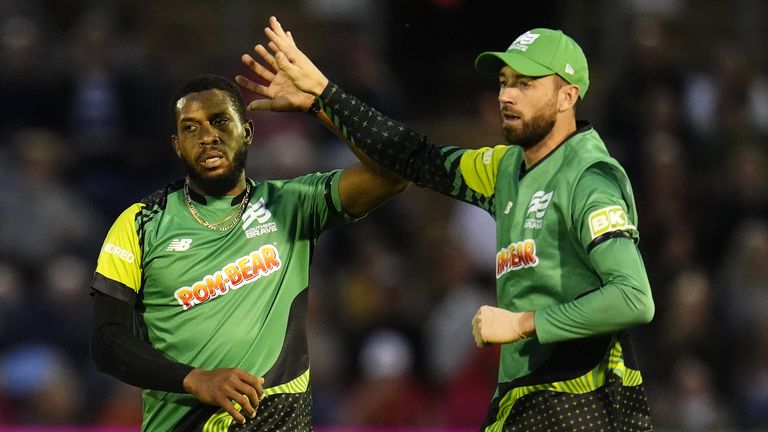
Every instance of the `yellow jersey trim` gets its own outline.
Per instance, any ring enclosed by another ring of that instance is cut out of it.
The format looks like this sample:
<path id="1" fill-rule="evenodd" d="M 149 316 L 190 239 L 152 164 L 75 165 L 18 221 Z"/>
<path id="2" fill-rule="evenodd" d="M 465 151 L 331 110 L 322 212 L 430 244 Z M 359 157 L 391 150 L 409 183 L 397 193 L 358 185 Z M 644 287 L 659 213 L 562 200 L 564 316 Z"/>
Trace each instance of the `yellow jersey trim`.
<path id="1" fill-rule="evenodd" d="M 484 432 L 501 432 L 504 424 L 516 401 L 529 394 L 540 391 L 549 391 L 576 394 L 583 394 L 596 390 L 605 385 L 608 372 L 615 374 L 622 379 L 622 385 L 630 387 L 642 384 L 642 377 L 639 371 L 628 368 L 624 363 L 621 344 L 615 337 L 612 346 L 607 354 L 607 361 L 603 361 L 591 371 L 579 377 L 569 380 L 514 388 L 504 395 L 499 404 L 499 410 L 495 422 L 485 428 Z"/>
<path id="2" fill-rule="evenodd" d="M 277 394 L 281 394 L 302 393 L 308 391 L 309 378 L 310 374 L 308 368 L 303 374 L 287 383 L 264 389 L 264 397 Z M 229 413 L 221 409 L 211 416 L 203 427 L 202 432 L 227 432 L 230 426 L 234 420 Z M 238 411 L 242 407 L 237 403 L 233 401 L 233 405 Z"/>
<path id="3" fill-rule="evenodd" d="M 141 266 L 141 254 L 135 222 L 136 216 L 145 205 L 137 203 L 125 210 L 115 221 L 107 235 L 98 258 L 96 271 L 107 278 L 121 283 L 139 293 L 142 275 Z"/>
<path id="4" fill-rule="evenodd" d="M 494 147 L 485 147 L 478 149 L 468 150 L 462 153 L 460 163 L 460 167 L 463 178 L 468 187 L 486 197 L 491 197 L 494 193 L 499 163 L 502 158 L 510 147 L 503 145 L 499 145 Z"/>

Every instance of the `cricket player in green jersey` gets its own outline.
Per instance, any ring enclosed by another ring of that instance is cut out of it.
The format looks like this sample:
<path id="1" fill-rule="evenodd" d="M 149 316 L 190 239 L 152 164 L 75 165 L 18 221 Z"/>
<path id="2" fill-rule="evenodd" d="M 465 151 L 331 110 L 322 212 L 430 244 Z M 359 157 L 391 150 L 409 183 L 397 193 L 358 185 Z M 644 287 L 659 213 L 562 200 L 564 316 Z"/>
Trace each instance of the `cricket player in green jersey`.
<path id="1" fill-rule="evenodd" d="M 234 83 L 216 75 L 201 75 L 182 85 L 171 102 L 175 127 L 171 144 L 186 168 L 186 177 L 161 189 L 127 208 L 111 227 L 100 254 L 91 287 L 95 300 L 91 339 L 93 359 L 99 369 L 143 390 L 143 431 L 312 431 L 310 374 L 306 335 L 306 319 L 310 263 L 318 237 L 327 228 L 359 218 L 402 190 L 409 184 L 367 159 L 350 168 L 277 181 L 255 181 L 245 176 L 246 149 L 254 137 L 253 123 L 247 119 L 244 98 Z"/>
<path id="2" fill-rule="evenodd" d="M 589 88 L 588 62 L 578 44 L 559 30 L 536 28 L 522 34 L 503 52 L 484 52 L 474 62 L 477 70 L 498 74 L 501 127 L 507 144 L 475 149 L 434 145 L 429 138 L 383 115 L 329 81 L 297 47 L 293 37 L 273 16 L 265 30 L 270 50 L 259 44 L 255 49 L 259 62 L 246 53 L 241 60 L 268 85 L 259 85 L 242 76 L 235 77 L 239 84 L 268 98 L 251 103 L 250 110 L 318 110 L 325 113 L 351 145 L 400 176 L 422 186 L 485 209 L 495 218 L 497 226 L 497 252 L 496 256 L 497 306 L 481 306 L 470 325 L 477 345 L 502 344 L 497 386 L 482 431 L 649 431 L 652 427 L 642 379 L 626 329 L 649 322 L 655 312 L 650 287 L 638 247 L 637 213 L 631 185 L 621 165 L 611 157 L 599 135 L 589 123 L 575 120 L 575 106 Z"/>

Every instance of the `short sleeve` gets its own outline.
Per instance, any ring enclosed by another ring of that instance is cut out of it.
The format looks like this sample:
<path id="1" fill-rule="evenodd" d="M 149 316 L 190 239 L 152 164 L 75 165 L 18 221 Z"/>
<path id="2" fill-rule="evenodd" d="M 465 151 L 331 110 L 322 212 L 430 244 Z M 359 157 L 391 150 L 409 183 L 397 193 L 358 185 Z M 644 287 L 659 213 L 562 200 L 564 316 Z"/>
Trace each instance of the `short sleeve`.
<path id="1" fill-rule="evenodd" d="M 283 187 L 288 194 L 287 199 L 295 199 L 300 208 L 299 218 L 303 221 L 301 230 L 307 237 L 316 238 L 325 230 L 331 227 L 359 220 L 346 212 L 342 205 L 339 190 L 339 184 L 343 170 L 334 170 L 329 172 L 308 174 L 285 182 Z"/>
<path id="2" fill-rule="evenodd" d="M 329 174 L 327 182 L 327 188 L 324 192 L 326 196 L 331 198 L 326 200 L 331 210 L 331 214 L 337 216 L 338 221 L 345 223 L 353 222 L 362 218 L 356 218 L 350 215 L 343 207 L 341 200 L 339 186 L 342 173 L 342 170 L 336 170 Z"/>
<path id="3" fill-rule="evenodd" d="M 135 204 L 123 212 L 116 220 L 109 231 L 104 242 L 98 258 L 96 270 L 92 284 L 92 288 L 109 295 L 128 301 L 132 301 L 135 294 L 140 291 L 142 275 L 141 264 L 141 254 L 135 222 L 136 216 L 143 206 L 142 204 Z"/>
<path id="4" fill-rule="evenodd" d="M 499 163 L 502 158 L 509 148 L 508 146 L 500 145 L 493 147 L 484 147 L 479 149 L 467 150 L 461 154 L 460 166 L 461 174 L 467 186 L 472 190 L 486 197 L 494 195 Z"/>
<path id="5" fill-rule="evenodd" d="M 619 182 L 619 176 L 625 175 L 608 164 L 599 164 L 589 167 L 580 177 L 574 190 L 572 202 L 573 225 L 581 244 L 588 251 L 602 240 L 617 236 L 629 237 L 636 241 L 639 237 L 634 214 L 627 202 Z"/>

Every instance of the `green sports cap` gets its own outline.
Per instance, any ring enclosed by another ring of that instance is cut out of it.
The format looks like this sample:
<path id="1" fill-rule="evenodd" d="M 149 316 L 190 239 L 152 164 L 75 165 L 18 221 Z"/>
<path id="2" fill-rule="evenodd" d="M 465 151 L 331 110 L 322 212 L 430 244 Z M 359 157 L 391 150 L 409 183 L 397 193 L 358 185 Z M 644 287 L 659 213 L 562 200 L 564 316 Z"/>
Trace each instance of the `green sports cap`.
<path id="1" fill-rule="evenodd" d="M 589 84 L 589 77 L 587 60 L 582 50 L 574 40 L 559 30 L 537 28 L 528 31 L 517 37 L 505 52 L 483 52 L 475 59 L 475 68 L 482 72 L 498 73 L 504 65 L 508 65 L 521 75 L 536 77 L 557 74 L 569 83 L 579 86 L 581 99 L 586 94 Z"/>

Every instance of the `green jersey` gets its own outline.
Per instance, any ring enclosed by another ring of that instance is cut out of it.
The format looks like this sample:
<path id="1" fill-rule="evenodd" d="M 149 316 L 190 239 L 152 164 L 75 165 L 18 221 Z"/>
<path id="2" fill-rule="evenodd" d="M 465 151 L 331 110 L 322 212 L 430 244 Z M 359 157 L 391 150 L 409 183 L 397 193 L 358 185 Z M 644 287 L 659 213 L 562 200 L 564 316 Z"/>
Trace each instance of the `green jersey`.
<path id="1" fill-rule="evenodd" d="M 109 232 L 99 257 L 93 284 L 94 289 L 128 301 L 136 301 L 139 335 L 173 361 L 204 369 L 235 367 L 265 378 L 265 397 L 258 410 L 258 418 L 271 417 L 264 424 L 281 425 L 292 430 L 311 430 L 309 368 L 305 325 L 310 264 L 313 249 L 321 232 L 334 225 L 351 220 L 340 204 L 338 186 L 341 170 L 325 174 L 314 174 L 284 181 L 250 182 L 250 196 L 237 225 L 228 231 L 216 231 L 204 226 L 192 215 L 191 206 L 204 221 L 220 221 L 238 211 L 244 198 L 200 196 L 191 191 L 185 195 L 182 181 L 175 183 L 133 205 L 120 215 Z M 229 414 L 214 407 L 203 405 L 190 394 L 143 390 L 143 430 L 152 431 L 186 430 L 188 424 L 205 423 L 204 431 L 227 430 L 231 422 Z"/>
<path id="2" fill-rule="evenodd" d="M 485 431 L 518 430 L 522 431 L 601 430 L 648 431 L 652 429 L 640 372 L 636 365 L 626 328 L 649 320 L 654 311 L 649 283 L 636 243 L 638 238 L 636 206 L 628 178 L 616 160 L 610 157 L 599 135 L 587 123 L 578 123 L 578 130 L 535 165 L 525 168 L 522 148 L 503 145 L 477 149 L 434 145 L 428 138 L 387 117 L 330 83 L 318 99 L 322 109 L 350 142 L 380 164 L 416 184 L 486 209 L 497 223 L 497 251 L 494 265 L 498 307 L 517 312 L 535 311 L 536 338 L 502 345 L 497 387 L 484 426 Z"/>
<path id="3" fill-rule="evenodd" d="M 605 391 L 618 391 L 625 395 L 618 422 L 631 424 L 631 430 L 651 429 L 646 407 L 639 410 L 628 408 L 645 404 L 641 375 L 634 364 L 633 354 L 623 355 L 631 347 L 625 333 L 609 334 L 621 319 L 622 308 L 609 308 L 621 301 L 619 293 L 599 293 L 608 306 L 598 319 L 578 316 L 584 312 L 571 302 L 599 290 L 606 283 L 595 267 L 595 256 L 600 253 L 603 267 L 621 267 L 626 260 L 634 261 L 632 268 L 643 268 L 640 258 L 633 246 L 630 255 L 605 253 L 609 249 L 622 250 L 604 241 L 615 238 L 638 240 L 637 219 L 632 189 L 624 171 L 609 155 L 597 133 L 589 127 L 567 140 L 536 165 L 524 171 L 523 151 L 518 147 L 499 146 L 461 152 L 459 168 L 462 178 L 470 189 L 490 198 L 485 207 L 493 213 L 497 223 L 497 250 L 495 267 L 498 306 L 511 311 L 535 311 L 537 337 L 501 347 L 499 383 L 486 430 L 499 430 L 516 423 L 508 420 L 524 410 L 536 412 L 543 400 L 555 407 L 570 404 L 583 405 L 583 416 L 564 415 L 573 426 L 610 430 L 615 424 L 602 419 L 613 417 L 602 407 L 595 405 Z M 532 414 L 523 427 L 535 427 L 546 423 L 536 423 Z M 570 365 L 563 370 L 562 359 L 569 359 Z"/>

